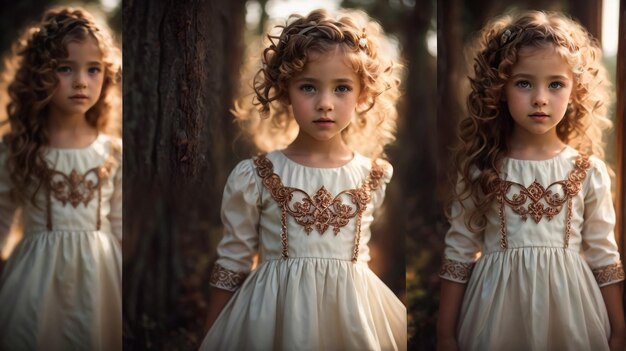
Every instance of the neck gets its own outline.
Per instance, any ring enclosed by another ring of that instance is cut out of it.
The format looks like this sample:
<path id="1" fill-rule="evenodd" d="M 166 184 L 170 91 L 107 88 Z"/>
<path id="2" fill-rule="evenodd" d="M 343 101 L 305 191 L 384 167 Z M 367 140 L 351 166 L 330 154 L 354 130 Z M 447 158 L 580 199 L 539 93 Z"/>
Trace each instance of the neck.
<path id="1" fill-rule="evenodd" d="M 51 109 L 46 127 L 48 132 L 48 145 L 52 147 L 65 148 L 81 148 L 89 145 L 97 138 L 98 132 L 97 128 L 90 125 L 87 121 L 84 114 L 66 114 L 58 113 Z"/>
<path id="2" fill-rule="evenodd" d="M 323 168 L 343 166 L 352 160 L 354 156 L 353 152 L 348 147 L 343 140 L 340 134 L 331 139 L 322 141 L 312 138 L 307 133 L 299 133 L 298 137 L 283 151 L 286 156 L 296 162 L 309 167 L 319 167 Z"/>
<path id="3" fill-rule="evenodd" d="M 300 131 L 296 139 L 286 148 L 289 152 L 316 157 L 323 157 L 335 159 L 339 159 L 352 158 L 352 151 L 350 150 L 340 134 L 337 135 L 331 139 L 322 141 L 312 138 L 307 134 Z"/>
<path id="4" fill-rule="evenodd" d="M 70 133 L 83 132 L 86 130 L 93 130 L 94 128 L 87 121 L 85 114 L 66 114 L 51 108 L 48 118 L 47 127 L 51 133 L 58 132 Z"/>
<path id="5" fill-rule="evenodd" d="M 509 144 L 510 154 L 517 154 L 534 155 L 533 158 L 537 158 L 550 157 L 560 152 L 565 146 L 565 145 L 559 138 L 556 133 L 556 129 L 554 128 L 548 132 L 540 135 L 527 132 L 521 128 L 515 128 L 508 144 Z"/>

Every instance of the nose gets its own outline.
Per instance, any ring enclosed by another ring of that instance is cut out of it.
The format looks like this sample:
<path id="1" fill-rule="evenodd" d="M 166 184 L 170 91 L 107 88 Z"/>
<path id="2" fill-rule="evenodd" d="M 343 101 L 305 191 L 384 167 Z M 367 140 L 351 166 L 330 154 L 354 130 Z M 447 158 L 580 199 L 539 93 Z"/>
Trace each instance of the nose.
<path id="1" fill-rule="evenodd" d="M 544 89 L 538 89 L 536 93 L 533 97 L 533 106 L 538 107 L 542 107 L 547 105 L 548 103 L 547 94 Z"/>
<path id="2" fill-rule="evenodd" d="M 332 111 L 333 109 L 332 94 L 328 93 L 320 93 L 318 102 L 317 107 L 318 110 L 327 112 L 328 111 Z"/>
<path id="3" fill-rule="evenodd" d="M 74 88 L 79 89 L 86 88 L 86 81 L 85 74 L 84 74 L 80 72 L 76 74 L 74 79 L 73 86 Z"/>

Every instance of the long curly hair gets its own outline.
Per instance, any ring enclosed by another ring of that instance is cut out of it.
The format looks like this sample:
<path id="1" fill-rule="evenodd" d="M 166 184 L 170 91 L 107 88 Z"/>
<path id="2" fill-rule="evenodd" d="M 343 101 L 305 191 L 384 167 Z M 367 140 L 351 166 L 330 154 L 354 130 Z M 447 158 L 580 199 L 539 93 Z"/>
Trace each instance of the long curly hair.
<path id="1" fill-rule="evenodd" d="M 528 47 L 541 47 L 552 45 L 571 68 L 574 80 L 570 103 L 562 120 L 556 127 L 557 136 L 565 143 L 586 154 L 604 158 L 603 131 L 613 125 L 607 117 L 611 97 L 608 74 L 601 61 L 602 53 L 597 42 L 580 24 L 560 13 L 552 12 L 527 11 L 507 15 L 494 19 L 481 30 L 472 51 L 474 59 L 473 76 L 469 78 L 471 90 L 467 99 L 467 117 L 460 121 L 458 131 L 459 143 L 454 153 L 455 170 L 458 175 L 452 201 L 462 202 L 470 198 L 476 209 L 469 217 L 468 227 L 475 232 L 484 228 L 484 216 L 495 196 L 493 189 L 499 177 L 499 169 L 503 159 L 509 150 L 508 141 L 513 133 L 514 123 L 504 98 L 504 88 L 518 59 L 520 49 Z"/>
<path id="2" fill-rule="evenodd" d="M 46 176 L 47 168 L 42 154 L 49 141 L 47 130 L 48 107 L 58 83 L 56 72 L 59 60 L 68 57 L 67 44 L 73 42 L 82 42 L 90 38 L 95 40 L 102 54 L 103 72 L 104 77 L 101 95 L 93 107 L 86 112 L 86 121 L 99 131 L 120 135 L 121 107 L 121 52 L 114 43 L 111 35 L 105 25 L 97 25 L 93 17 L 83 9 L 63 7 L 47 10 L 38 24 L 27 28 L 14 45 L 12 54 L 6 61 L 5 81 L 8 82 L 8 103 L 6 107 L 7 119 L 3 123 L 8 123 L 10 128 L 2 139 L 8 150 L 7 167 L 18 194 L 24 196 L 30 193 L 32 202 Z"/>
<path id="3" fill-rule="evenodd" d="M 252 79 L 253 85 L 248 91 L 244 91 L 236 101 L 233 112 L 243 131 L 262 152 L 286 147 L 296 137 L 298 129 L 288 102 L 288 83 L 292 77 L 303 70 L 311 53 L 327 53 L 339 47 L 346 56 L 347 61 L 353 68 L 360 80 L 361 92 L 359 105 L 352 122 L 341 134 L 350 148 L 370 157 L 382 156 L 384 146 L 395 140 L 397 113 L 396 104 L 400 95 L 399 89 L 402 66 L 394 56 L 396 52 L 379 24 L 373 21 L 362 11 L 347 10 L 339 11 L 336 17 L 324 10 L 314 10 L 306 16 L 291 15 L 285 25 L 275 26 L 281 32 L 277 35 L 267 34 L 267 45 L 256 65 L 258 69 Z M 367 38 L 364 46 L 362 38 Z"/>

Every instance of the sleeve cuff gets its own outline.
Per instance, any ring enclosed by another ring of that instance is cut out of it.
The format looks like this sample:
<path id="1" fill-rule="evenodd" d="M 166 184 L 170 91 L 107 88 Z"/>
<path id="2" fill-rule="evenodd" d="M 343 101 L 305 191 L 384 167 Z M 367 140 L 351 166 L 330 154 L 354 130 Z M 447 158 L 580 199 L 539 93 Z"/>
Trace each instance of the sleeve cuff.
<path id="1" fill-rule="evenodd" d="M 467 283 L 471 275 L 472 270 L 475 262 L 462 262 L 451 260 L 447 258 L 444 258 L 442 263 L 440 272 L 439 276 L 444 279 L 460 283 Z"/>
<path id="2" fill-rule="evenodd" d="M 597 282 L 600 287 L 620 282 L 625 280 L 625 274 L 622 262 L 618 262 L 613 264 L 592 269 L 592 272 Z"/>
<path id="3" fill-rule="evenodd" d="M 213 269 L 210 280 L 209 284 L 214 287 L 233 292 L 239 288 L 246 278 L 247 274 L 243 272 L 237 272 L 229 270 L 216 263 Z"/>

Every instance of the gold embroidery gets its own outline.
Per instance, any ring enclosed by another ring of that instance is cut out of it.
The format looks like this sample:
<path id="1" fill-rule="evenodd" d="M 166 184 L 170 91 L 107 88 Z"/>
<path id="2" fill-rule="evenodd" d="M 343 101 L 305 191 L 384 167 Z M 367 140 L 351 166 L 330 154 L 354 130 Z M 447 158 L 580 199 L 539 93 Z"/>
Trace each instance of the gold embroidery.
<path id="1" fill-rule="evenodd" d="M 355 245 L 352 259 L 355 263 L 359 253 L 361 218 L 371 198 L 370 192 L 378 188 L 385 171 L 373 161 L 372 169 L 366 181 L 357 189 L 345 190 L 334 196 L 323 186 L 311 197 L 303 190 L 291 187 L 284 186 L 279 176 L 273 172 L 273 164 L 264 154 L 254 159 L 257 173 L 262 180 L 263 185 L 269 190 L 272 197 L 281 207 L 281 230 L 282 253 L 283 258 L 288 258 L 288 247 L 286 215 L 291 215 L 298 224 L 304 227 L 305 233 L 310 234 L 314 227 L 322 236 L 331 226 L 335 235 L 339 234 L 341 228 L 347 225 L 351 219 L 356 217 L 356 226 Z"/>
<path id="2" fill-rule="evenodd" d="M 500 244 L 501 248 L 506 249 L 508 245 L 504 212 L 504 208 L 505 204 L 509 205 L 512 210 L 520 216 L 522 220 L 526 221 L 529 216 L 538 224 L 545 215 L 549 221 L 561 212 L 564 204 L 567 204 L 565 243 L 567 249 L 571 232 L 572 204 L 572 198 L 582 189 L 582 183 L 585 178 L 590 165 L 589 157 L 586 155 L 579 155 L 576 160 L 574 169 L 570 172 L 568 179 L 555 182 L 545 188 L 536 180 L 528 187 L 518 183 L 504 180 L 500 180 L 496 186 L 496 198 L 499 203 L 499 214 L 501 225 L 500 231 L 501 237 Z M 513 194 L 511 198 L 506 195 L 513 187 L 520 188 L 519 193 Z M 526 205 L 529 199 L 531 204 Z"/>
<path id="3" fill-rule="evenodd" d="M 231 271 L 216 263 L 213 268 L 210 280 L 210 285 L 214 286 L 218 288 L 230 291 L 234 291 L 242 284 L 248 274 L 240 272 Z"/>
<path id="4" fill-rule="evenodd" d="M 111 154 L 101 166 L 90 169 L 82 175 L 74 169 L 68 175 L 53 169 L 48 169 L 47 180 L 45 184 L 47 193 L 47 229 L 52 230 L 51 198 L 53 197 L 64 206 L 68 203 L 76 209 L 81 203 L 86 207 L 96 194 L 98 201 L 97 211 L 96 228 L 98 231 L 101 226 L 101 188 L 104 181 L 109 175 L 113 167 L 121 161 L 121 149 L 117 144 L 111 143 Z"/>
<path id="5" fill-rule="evenodd" d="M 475 263 L 473 262 L 462 262 L 451 260 L 447 258 L 444 258 L 441 267 L 439 275 L 442 278 L 455 281 L 464 283 L 468 281 L 471 275 L 472 270 Z"/>
<path id="6" fill-rule="evenodd" d="M 61 172 L 54 170 L 50 170 L 49 183 L 49 188 L 52 196 L 65 206 L 69 202 L 75 209 L 81 202 L 86 207 L 93 198 L 100 185 L 100 177 L 99 168 L 93 168 L 86 172 L 81 176 L 76 170 L 72 170 L 69 176 Z"/>
<path id="7" fill-rule="evenodd" d="M 592 271 L 599 286 L 605 285 L 618 282 L 626 279 L 626 277 L 623 266 L 622 262 L 618 262 L 613 264 L 597 268 L 592 270 Z"/>

